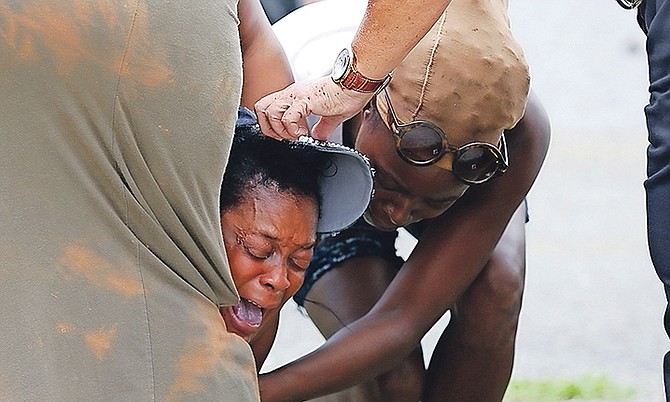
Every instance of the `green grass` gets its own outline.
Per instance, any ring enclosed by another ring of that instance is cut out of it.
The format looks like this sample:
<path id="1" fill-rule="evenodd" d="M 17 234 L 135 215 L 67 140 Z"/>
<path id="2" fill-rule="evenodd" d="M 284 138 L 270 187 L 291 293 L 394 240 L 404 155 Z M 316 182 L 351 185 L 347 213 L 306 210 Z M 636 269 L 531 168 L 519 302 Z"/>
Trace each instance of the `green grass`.
<path id="1" fill-rule="evenodd" d="M 504 402 L 548 402 L 572 400 L 594 400 L 623 401 L 628 400 L 635 395 L 635 388 L 620 385 L 615 383 L 605 376 L 587 374 L 575 379 L 541 380 L 512 380 L 505 396 Z"/>

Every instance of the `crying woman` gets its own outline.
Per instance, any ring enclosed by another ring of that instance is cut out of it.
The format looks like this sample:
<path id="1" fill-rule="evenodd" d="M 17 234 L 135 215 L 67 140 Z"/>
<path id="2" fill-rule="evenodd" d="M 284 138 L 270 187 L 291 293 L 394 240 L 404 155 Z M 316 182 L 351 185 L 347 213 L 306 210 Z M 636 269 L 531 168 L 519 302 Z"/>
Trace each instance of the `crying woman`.
<path id="1" fill-rule="evenodd" d="M 221 188 L 220 213 L 223 238 L 233 278 L 240 297 L 239 303 L 234 306 L 222 306 L 220 310 L 228 330 L 242 337 L 250 343 L 259 369 L 268 354 L 276 333 L 281 306 L 300 288 L 319 234 L 328 234 L 345 229 L 361 216 L 370 201 L 372 190 L 372 172 L 366 157 L 342 145 L 319 142 L 307 138 L 296 141 L 278 141 L 261 134 L 253 114 L 245 109 L 240 109 L 231 152 Z"/>

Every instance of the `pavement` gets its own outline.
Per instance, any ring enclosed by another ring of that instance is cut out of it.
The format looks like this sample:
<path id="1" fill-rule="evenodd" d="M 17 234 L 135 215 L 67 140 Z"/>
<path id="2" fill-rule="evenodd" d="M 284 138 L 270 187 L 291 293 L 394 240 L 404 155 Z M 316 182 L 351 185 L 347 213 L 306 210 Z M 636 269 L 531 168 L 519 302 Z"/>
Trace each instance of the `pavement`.
<path id="1" fill-rule="evenodd" d="M 527 281 L 518 336 L 513 379 L 571 379 L 590 374 L 606 376 L 616 384 L 634 388 L 637 394 L 626 401 L 664 402 L 661 369 L 662 356 L 670 346 L 662 330 L 663 292 L 649 259 L 646 238 L 644 195 L 646 133 L 643 110 L 648 98 L 644 36 L 637 26 L 634 13 L 619 8 L 614 0 L 570 0 L 554 1 L 512 0 L 510 7 L 512 29 L 523 46 L 531 66 L 533 87 L 543 101 L 552 119 L 553 133 L 551 148 L 542 172 L 528 197 L 531 219 L 527 226 Z M 324 341 L 309 320 L 291 303 L 284 308 L 277 341 L 263 370 L 268 370 L 316 348 Z M 449 317 L 445 317 L 423 340 L 428 355 Z M 411 244 L 404 240 L 400 246 L 407 248 Z"/>

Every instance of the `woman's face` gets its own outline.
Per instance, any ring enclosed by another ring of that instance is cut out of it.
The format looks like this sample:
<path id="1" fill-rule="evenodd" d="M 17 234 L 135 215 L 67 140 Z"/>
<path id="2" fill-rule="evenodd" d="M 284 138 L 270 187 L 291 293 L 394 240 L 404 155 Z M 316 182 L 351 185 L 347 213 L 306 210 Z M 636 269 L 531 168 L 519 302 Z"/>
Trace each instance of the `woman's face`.
<path id="1" fill-rule="evenodd" d="M 221 214 L 222 232 L 233 278 L 241 299 L 238 305 L 230 307 L 222 307 L 221 312 L 228 330 L 250 341 L 258 330 L 264 318 L 279 309 L 300 287 L 304 278 L 304 272 L 310 261 L 316 240 L 316 228 L 318 216 L 318 206 L 315 199 L 282 191 L 271 185 L 247 189 L 240 203 Z"/>
<path id="2" fill-rule="evenodd" d="M 374 180 L 375 186 L 375 194 L 364 216 L 369 223 L 382 230 L 393 230 L 413 223 L 438 216 L 448 209 L 469 188 L 462 183 L 450 172 L 435 166 L 419 167 L 410 165 L 401 159 L 396 152 L 393 135 L 381 120 L 376 110 L 372 107 L 363 111 L 363 119 L 356 140 L 356 149 L 367 155 L 376 171 Z"/>

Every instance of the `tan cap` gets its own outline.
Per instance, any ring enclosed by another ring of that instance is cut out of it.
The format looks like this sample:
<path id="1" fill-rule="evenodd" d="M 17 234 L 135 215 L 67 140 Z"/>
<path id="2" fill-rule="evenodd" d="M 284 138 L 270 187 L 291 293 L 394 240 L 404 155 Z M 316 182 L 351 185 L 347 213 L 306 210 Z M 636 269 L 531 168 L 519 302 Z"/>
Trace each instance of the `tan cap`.
<path id="1" fill-rule="evenodd" d="M 529 70 L 521 47 L 512 36 L 507 15 L 507 2 L 503 0 L 453 0 L 436 24 L 395 70 L 388 91 L 395 113 L 401 123 L 416 120 L 427 120 L 438 126 L 445 132 L 450 143 L 457 146 L 475 140 L 497 143 L 502 131 L 514 127 L 524 113 L 530 85 Z M 386 121 L 387 106 L 382 94 L 376 98 L 382 119 Z M 450 158 L 446 157 L 440 166 L 450 169 Z"/>

